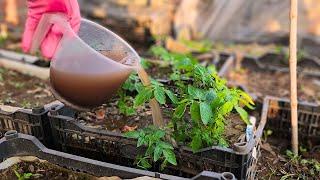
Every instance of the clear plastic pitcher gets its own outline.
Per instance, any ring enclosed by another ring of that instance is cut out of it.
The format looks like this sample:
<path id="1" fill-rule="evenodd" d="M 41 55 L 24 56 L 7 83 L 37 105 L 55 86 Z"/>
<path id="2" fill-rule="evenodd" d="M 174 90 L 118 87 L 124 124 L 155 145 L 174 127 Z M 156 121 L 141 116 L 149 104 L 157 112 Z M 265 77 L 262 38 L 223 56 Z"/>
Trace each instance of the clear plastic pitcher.
<path id="1" fill-rule="evenodd" d="M 79 31 L 77 35 L 72 29 L 64 16 L 59 14 L 45 14 L 42 18 L 35 32 L 34 41 L 31 48 L 31 52 L 34 52 L 40 45 L 50 28 L 53 24 L 57 25 L 63 29 L 63 36 L 59 44 L 51 61 L 50 72 L 50 81 L 53 94 L 60 100 L 66 104 L 78 109 L 91 108 L 105 103 L 118 89 L 121 85 L 128 77 L 133 70 L 138 68 L 140 58 L 131 46 L 118 36 L 109 30 L 89 20 L 82 19 Z"/>

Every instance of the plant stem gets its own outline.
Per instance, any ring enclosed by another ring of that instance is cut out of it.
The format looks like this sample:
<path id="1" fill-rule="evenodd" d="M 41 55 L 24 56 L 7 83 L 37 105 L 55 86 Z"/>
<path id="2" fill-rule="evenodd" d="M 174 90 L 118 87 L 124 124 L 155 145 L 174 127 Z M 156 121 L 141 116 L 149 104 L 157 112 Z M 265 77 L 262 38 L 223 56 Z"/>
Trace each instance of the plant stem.
<path id="1" fill-rule="evenodd" d="M 298 7 L 297 0 L 291 0 L 290 9 L 290 61 L 290 73 L 291 103 L 291 115 L 292 137 L 291 142 L 292 146 L 292 149 L 295 154 L 298 154 L 298 135 L 297 106 L 297 25 Z"/>

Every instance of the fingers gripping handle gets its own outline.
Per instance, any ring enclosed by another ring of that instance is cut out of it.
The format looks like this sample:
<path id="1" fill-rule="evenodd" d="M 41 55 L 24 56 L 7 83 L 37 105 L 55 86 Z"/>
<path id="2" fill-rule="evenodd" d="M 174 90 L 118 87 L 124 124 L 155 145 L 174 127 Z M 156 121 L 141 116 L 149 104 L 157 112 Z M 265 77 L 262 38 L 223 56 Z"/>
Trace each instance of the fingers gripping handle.
<path id="1" fill-rule="evenodd" d="M 30 53 L 34 54 L 39 48 L 42 42 L 46 36 L 53 25 L 58 25 L 62 31 L 62 35 L 63 34 L 72 30 L 71 26 L 69 25 L 67 17 L 62 14 L 57 14 L 46 13 L 48 14 L 43 14 L 40 20 L 39 24 L 38 24 L 33 36 L 33 40 L 31 43 Z"/>

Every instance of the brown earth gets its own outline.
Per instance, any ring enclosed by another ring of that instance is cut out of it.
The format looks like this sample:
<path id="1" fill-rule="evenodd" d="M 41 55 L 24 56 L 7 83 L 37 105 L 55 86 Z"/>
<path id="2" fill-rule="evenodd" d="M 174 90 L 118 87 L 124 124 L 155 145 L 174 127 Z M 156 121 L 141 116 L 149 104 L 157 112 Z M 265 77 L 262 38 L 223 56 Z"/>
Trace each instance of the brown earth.
<path id="1" fill-rule="evenodd" d="M 242 69 L 238 71 L 231 72 L 227 78 L 231 81 L 238 83 L 236 84 L 241 84 L 245 85 L 250 93 L 255 93 L 259 97 L 269 95 L 279 97 L 286 97 L 286 98 L 290 97 L 290 78 L 288 73 L 276 72 L 255 70 L 251 69 Z M 300 100 L 314 102 L 320 102 L 320 78 L 315 78 L 307 77 L 300 75 L 298 77 L 298 99 Z"/>
<path id="2" fill-rule="evenodd" d="M 286 150 L 290 148 L 290 141 L 282 138 L 280 139 L 275 136 L 271 136 L 264 141 L 261 146 L 261 155 L 258 162 L 257 177 L 259 179 L 266 179 L 277 180 L 281 178 L 287 177 L 287 179 L 317 179 L 320 175 L 320 171 L 317 172 L 315 166 L 303 164 L 302 159 L 309 161 L 313 159 L 319 163 L 320 161 L 320 151 L 316 151 L 314 152 L 308 151 L 301 153 L 301 157 L 299 159 L 295 158 L 291 158 L 286 155 Z"/>
<path id="3" fill-rule="evenodd" d="M 2 68 L 0 68 L 0 104 L 3 104 L 13 106 L 29 108 L 42 106 L 55 100 L 51 93 L 49 89 L 49 82 L 30 76 L 22 74 L 18 72 Z"/>

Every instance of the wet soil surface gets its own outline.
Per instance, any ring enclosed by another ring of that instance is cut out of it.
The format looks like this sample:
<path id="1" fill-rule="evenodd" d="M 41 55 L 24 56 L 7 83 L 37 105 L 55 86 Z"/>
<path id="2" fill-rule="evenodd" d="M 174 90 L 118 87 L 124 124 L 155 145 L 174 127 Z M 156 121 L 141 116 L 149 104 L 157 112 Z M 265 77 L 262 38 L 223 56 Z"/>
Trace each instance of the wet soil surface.
<path id="1" fill-rule="evenodd" d="M 268 95 L 279 97 L 283 97 L 290 98 L 290 78 L 289 73 L 270 71 L 265 70 L 265 71 L 257 69 L 246 69 L 246 67 L 242 67 L 244 68 L 237 71 L 231 72 L 227 77 L 229 80 L 238 84 L 241 84 L 248 88 L 248 92 L 256 94 L 259 97 L 264 97 Z M 315 78 L 303 76 L 302 74 L 298 74 L 298 99 L 304 101 L 316 102 L 320 103 L 320 78 Z"/>
<path id="2" fill-rule="evenodd" d="M 23 178 L 25 179 L 54 180 L 52 179 L 61 180 L 98 180 L 99 178 L 91 175 L 79 172 L 72 171 L 58 166 L 50 163 L 46 161 L 42 161 L 30 162 L 21 162 L 1 172 L 0 170 L 1 179 L 4 180 L 11 180 L 18 179 L 17 175 L 24 176 L 31 176 L 28 178 Z M 121 178 L 111 177 L 115 180 L 119 180 Z"/>
<path id="3" fill-rule="evenodd" d="M 111 131 L 121 133 L 143 128 L 153 124 L 151 110 L 147 104 L 145 107 L 139 107 L 136 111 L 136 115 L 129 116 L 121 115 L 116 105 L 116 102 L 112 103 L 109 103 L 108 106 L 104 106 L 100 107 L 95 110 L 90 112 L 86 112 L 78 113 L 76 116 L 80 123 L 86 127 L 98 129 Z M 239 141 L 240 136 L 244 134 L 246 127 L 245 123 L 241 120 L 239 116 L 235 114 L 231 114 L 225 121 L 226 125 L 225 137 L 229 144 L 232 144 Z M 162 112 L 164 120 L 167 124 L 170 121 L 174 110 L 172 108 L 168 108 L 162 107 Z"/>
<path id="4" fill-rule="evenodd" d="M 121 114 L 115 102 L 107 104 L 109 106 L 103 106 L 96 109 L 90 112 L 82 112 L 77 114 L 77 118 L 81 124 L 86 126 L 90 128 L 102 129 L 119 133 L 137 129 L 140 129 L 152 124 L 152 119 L 151 110 L 148 106 L 144 107 L 140 107 L 136 110 L 136 114 L 131 116 L 126 116 Z"/>
<path id="5" fill-rule="evenodd" d="M 0 104 L 8 105 L 12 106 L 28 108 L 42 106 L 55 100 L 51 93 L 49 89 L 49 82 L 37 78 L 32 76 L 24 75 L 18 72 L 2 68 L 0 68 Z"/>
<path id="6" fill-rule="evenodd" d="M 292 157 L 291 155 L 287 155 L 286 150 L 290 149 L 290 141 L 283 138 L 279 138 L 275 136 L 267 137 L 267 140 L 262 143 L 261 148 L 261 155 L 258 162 L 257 179 L 269 179 L 273 180 L 284 179 L 310 179 L 314 180 L 319 179 L 320 175 L 320 150 L 302 152 L 300 157 Z"/>

